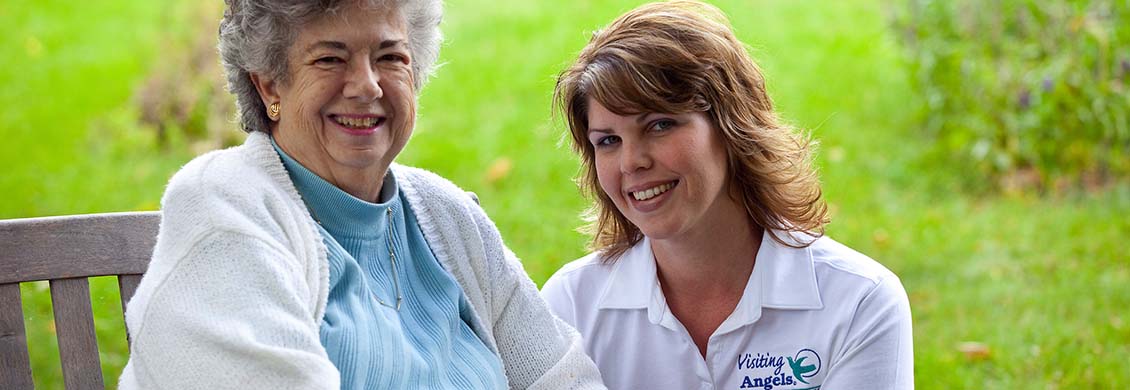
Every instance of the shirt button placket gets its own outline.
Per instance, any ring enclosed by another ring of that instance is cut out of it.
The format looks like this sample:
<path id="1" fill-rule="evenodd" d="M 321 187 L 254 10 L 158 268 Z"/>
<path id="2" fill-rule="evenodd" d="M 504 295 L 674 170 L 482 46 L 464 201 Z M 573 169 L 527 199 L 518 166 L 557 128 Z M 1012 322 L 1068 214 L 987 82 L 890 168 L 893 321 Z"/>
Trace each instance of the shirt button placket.
<path id="1" fill-rule="evenodd" d="M 712 359 L 717 356 L 719 356 L 718 350 L 719 346 L 713 335 L 707 340 L 707 352 L 703 359 L 703 361 L 706 373 L 708 379 L 703 381 L 701 388 L 704 389 L 713 389 L 715 385 L 714 381 L 716 377 L 714 371 L 715 365 Z"/>
<path id="2" fill-rule="evenodd" d="M 700 380 L 700 384 L 699 389 L 708 390 L 715 388 L 711 380 L 711 374 L 709 366 L 705 358 L 702 358 L 697 347 L 690 338 L 689 334 L 684 330 L 685 336 L 682 340 L 687 354 L 696 358 L 695 371 Z M 708 351 L 707 356 L 711 355 Z"/>

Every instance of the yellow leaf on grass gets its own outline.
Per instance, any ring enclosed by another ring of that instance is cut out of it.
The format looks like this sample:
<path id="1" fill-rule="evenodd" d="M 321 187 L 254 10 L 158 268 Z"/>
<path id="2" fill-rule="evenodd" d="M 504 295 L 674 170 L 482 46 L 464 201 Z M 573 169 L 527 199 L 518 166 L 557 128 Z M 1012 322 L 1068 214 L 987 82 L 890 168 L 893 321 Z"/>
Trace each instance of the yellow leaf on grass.
<path id="1" fill-rule="evenodd" d="M 512 168 L 512 161 L 507 157 L 502 157 L 495 159 L 488 168 L 485 175 L 486 181 L 492 184 L 508 176 Z"/>
<path id="2" fill-rule="evenodd" d="M 876 245 L 884 247 L 890 242 L 890 235 L 886 230 L 882 229 L 878 229 L 873 232 L 873 240 Z"/>
<path id="3" fill-rule="evenodd" d="M 991 356 L 991 351 L 988 345 L 983 343 L 970 341 L 971 342 L 963 342 L 958 345 L 957 349 L 964 355 L 967 360 L 974 361 L 978 361 L 986 359 Z"/>

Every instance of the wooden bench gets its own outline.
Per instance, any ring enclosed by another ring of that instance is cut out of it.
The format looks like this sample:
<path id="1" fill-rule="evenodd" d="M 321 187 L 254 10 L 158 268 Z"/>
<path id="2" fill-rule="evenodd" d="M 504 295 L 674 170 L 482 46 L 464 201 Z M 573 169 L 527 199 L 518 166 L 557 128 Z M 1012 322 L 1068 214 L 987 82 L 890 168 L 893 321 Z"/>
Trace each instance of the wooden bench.
<path id="1" fill-rule="evenodd" d="M 49 282 L 64 382 L 67 389 L 103 389 L 104 385 L 95 335 L 88 277 L 117 275 L 123 311 L 147 268 L 155 242 L 160 216 L 159 212 L 134 212 L 4 220 L 0 220 L 0 367 L 0 390 L 33 389 L 33 384 L 23 317 L 20 283 L 45 280 Z"/>

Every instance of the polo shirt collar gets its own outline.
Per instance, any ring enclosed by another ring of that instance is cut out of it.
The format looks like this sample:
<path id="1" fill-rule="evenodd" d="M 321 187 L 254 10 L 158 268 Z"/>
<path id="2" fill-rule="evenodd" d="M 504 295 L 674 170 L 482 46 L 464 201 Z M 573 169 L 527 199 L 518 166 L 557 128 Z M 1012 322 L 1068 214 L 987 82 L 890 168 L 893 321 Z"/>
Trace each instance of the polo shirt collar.
<path id="1" fill-rule="evenodd" d="M 783 310 L 818 310 L 823 308 L 815 273 L 811 247 L 795 248 L 780 243 L 773 239 L 771 232 L 766 229 L 756 258 L 754 269 L 742 297 L 734 311 L 716 330 L 714 334 L 724 334 L 760 320 L 764 308 Z M 787 232 L 776 231 L 783 239 L 795 245 L 802 241 L 799 235 Z"/>
<path id="2" fill-rule="evenodd" d="M 645 237 L 638 243 L 626 251 L 614 264 L 607 283 L 599 301 L 599 309 L 633 309 L 648 308 L 651 301 L 657 298 L 663 300 L 662 292 L 658 287 L 657 270 L 649 239 Z"/>
<path id="3" fill-rule="evenodd" d="M 816 277 L 810 248 L 794 248 L 776 242 L 767 229 L 763 235 L 753 271 L 741 298 L 733 313 L 723 322 L 715 333 L 722 334 L 755 322 L 760 319 L 763 308 L 790 310 L 815 310 L 823 308 Z M 657 279 L 657 270 L 649 239 L 645 238 L 624 253 L 615 264 L 599 301 L 598 309 L 647 309 L 650 323 L 671 327 L 678 322 L 670 313 Z M 800 242 L 801 238 L 796 234 L 777 231 L 783 238 L 793 243 Z"/>

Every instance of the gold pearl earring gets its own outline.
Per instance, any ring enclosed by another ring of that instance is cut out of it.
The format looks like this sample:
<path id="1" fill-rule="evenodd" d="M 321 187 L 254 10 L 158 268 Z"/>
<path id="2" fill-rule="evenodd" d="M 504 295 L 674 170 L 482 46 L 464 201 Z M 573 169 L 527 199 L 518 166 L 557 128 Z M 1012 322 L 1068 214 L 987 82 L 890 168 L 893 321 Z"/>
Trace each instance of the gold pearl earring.
<path id="1" fill-rule="evenodd" d="M 280 104 L 276 102 L 270 105 L 268 111 L 269 109 L 269 116 L 273 119 L 278 119 L 280 114 Z"/>

